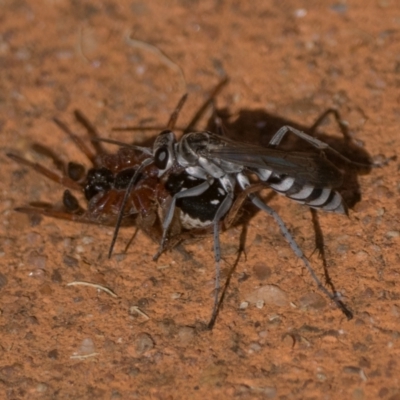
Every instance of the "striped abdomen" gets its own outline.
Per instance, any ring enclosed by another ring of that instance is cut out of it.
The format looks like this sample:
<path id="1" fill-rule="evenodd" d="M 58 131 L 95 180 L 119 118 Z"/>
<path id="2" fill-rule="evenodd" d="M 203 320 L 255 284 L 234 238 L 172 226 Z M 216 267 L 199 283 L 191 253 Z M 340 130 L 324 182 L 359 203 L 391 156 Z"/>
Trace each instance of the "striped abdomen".
<path id="1" fill-rule="evenodd" d="M 307 205 L 312 208 L 319 209 L 329 212 L 333 212 L 343 214 L 347 214 L 347 208 L 341 195 L 336 190 L 327 187 L 323 188 L 317 188 L 310 185 L 301 183 L 291 176 L 274 174 L 272 171 L 262 170 L 262 173 L 258 173 L 261 180 L 269 184 L 270 187 L 278 193 L 283 195 L 299 203 Z"/>

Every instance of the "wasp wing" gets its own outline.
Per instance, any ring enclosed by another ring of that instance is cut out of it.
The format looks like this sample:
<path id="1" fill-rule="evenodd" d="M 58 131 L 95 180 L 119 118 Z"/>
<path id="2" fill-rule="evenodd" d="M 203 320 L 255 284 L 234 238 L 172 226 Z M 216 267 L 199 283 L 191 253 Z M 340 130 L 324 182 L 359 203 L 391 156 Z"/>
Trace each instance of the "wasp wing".
<path id="1" fill-rule="evenodd" d="M 291 152 L 275 149 L 270 149 L 219 138 L 220 142 L 218 146 L 212 145 L 202 154 L 211 160 L 218 159 L 249 168 L 272 170 L 275 174 L 291 176 L 303 184 L 311 185 L 317 188 L 336 188 L 342 185 L 342 174 L 333 164 L 322 155 L 314 153 L 304 152 Z"/>

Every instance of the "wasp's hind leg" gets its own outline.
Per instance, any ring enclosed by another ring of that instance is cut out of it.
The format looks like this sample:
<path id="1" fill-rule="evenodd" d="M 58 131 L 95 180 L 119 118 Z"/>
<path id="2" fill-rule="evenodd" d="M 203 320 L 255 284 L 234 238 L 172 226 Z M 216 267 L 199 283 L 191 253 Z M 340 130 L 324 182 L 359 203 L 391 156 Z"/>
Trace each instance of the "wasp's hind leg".
<path id="1" fill-rule="evenodd" d="M 268 206 L 255 194 L 252 193 L 248 195 L 250 199 L 254 205 L 274 218 L 280 229 L 283 235 L 289 244 L 296 256 L 302 260 L 306 268 L 315 282 L 319 290 L 320 290 L 335 303 L 340 310 L 346 315 L 347 319 L 353 319 L 353 314 L 344 304 L 338 297 L 340 297 L 335 293 L 333 294 L 328 291 L 322 284 L 308 260 L 305 256 L 303 252 L 296 242 L 281 218 L 272 208 Z"/>

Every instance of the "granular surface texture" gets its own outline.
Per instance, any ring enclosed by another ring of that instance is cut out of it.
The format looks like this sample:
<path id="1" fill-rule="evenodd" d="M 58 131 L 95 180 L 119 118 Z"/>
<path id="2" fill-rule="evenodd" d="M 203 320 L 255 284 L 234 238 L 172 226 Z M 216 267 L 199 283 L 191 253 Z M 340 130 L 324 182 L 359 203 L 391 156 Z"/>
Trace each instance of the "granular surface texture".
<path id="1" fill-rule="evenodd" d="M 266 146 L 275 131 L 287 123 L 307 131 L 326 110 L 337 109 L 352 140 L 346 143 L 335 119 L 328 116 L 314 134 L 354 161 L 382 160 L 400 153 L 400 6 L 396 0 L 310 1 L 261 1 L 209 0 L 144 1 L 0 0 L 0 157 L 2 169 L 0 188 L 0 398 L 5 399 L 343 399 L 400 399 L 400 237 L 399 162 L 393 159 L 384 167 L 362 172 L 333 157 L 345 178 L 341 193 L 349 206 L 349 216 L 317 212 L 324 251 L 316 251 L 316 231 L 310 209 L 266 190 L 260 195 L 278 212 L 324 283 L 324 266 L 334 287 L 355 316 L 350 322 L 317 288 L 301 261 L 295 256 L 273 220 L 263 212 L 243 211 L 241 222 L 246 223 L 245 253 L 236 261 L 244 224 L 238 224 L 222 234 L 222 282 L 231 277 L 213 331 L 203 329 L 211 317 L 215 273 L 212 236 L 192 240 L 152 261 L 158 246 L 140 230 L 125 251 L 136 228 L 122 228 L 111 260 L 107 254 L 114 228 L 16 213 L 13 208 L 36 203 L 61 204 L 64 187 L 5 156 L 9 152 L 58 172 L 48 153 L 56 154 L 62 162 L 75 161 L 89 167 L 89 161 L 51 119 L 58 117 L 85 139 L 85 130 L 74 120 L 73 111 L 78 108 L 90 119 L 104 137 L 131 143 L 150 143 L 157 131 L 112 131 L 117 126 L 165 126 L 180 97 L 187 92 L 190 96 L 178 119 L 178 128 L 186 125 L 215 85 L 226 75 L 230 81 L 216 98 L 216 107 L 223 119 L 225 130 L 232 138 Z M 309 148 L 290 135 L 281 146 L 287 150 L 304 150 Z M 68 285 L 74 282 L 88 282 L 109 288 L 116 296 L 92 286 Z M 211 115 L 208 110 L 197 127 L 205 129 Z"/>

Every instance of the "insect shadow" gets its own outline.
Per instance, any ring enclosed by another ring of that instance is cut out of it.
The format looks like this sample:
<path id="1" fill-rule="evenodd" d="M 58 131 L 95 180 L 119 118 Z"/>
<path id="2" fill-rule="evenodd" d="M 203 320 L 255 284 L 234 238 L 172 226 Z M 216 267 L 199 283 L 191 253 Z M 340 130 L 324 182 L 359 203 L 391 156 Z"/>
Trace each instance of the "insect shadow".
<path id="1" fill-rule="evenodd" d="M 328 157 L 341 171 L 343 175 L 343 185 L 337 190 L 342 196 L 348 208 L 352 209 L 361 199 L 361 192 L 358 177 L 369 173 L 372 168 L 372 158 L 366 150 L 356 144 L 350 133 L 346 122 L 344 122 L 336 109 L 328 109 L 319 116 L 311 126 L 306 126 L 280 116 L 272 114 L 260 109 L 253 110 L 241 109 L 233 119 L 227 109 L 215 109 L 215 116 L 209 119 L 207 130 L 216 131 L 221 124 L 226 134 L 232 139 L 266 147 L 276 132 L 283 126 L 290 126 L 322 141 L 350 160 L 354 161 L 358 166 L 345 162 L 334 154 L 325 152 Z M 315 248 L 322 260 L 326 284 L 330 286 L 333 292 L 336 292 L 335 286 L 330 278 L 328 270 L 328 264 L 326 259 L 323 232 L 318 219 L 318 213 L 315 209 L 309 208 L 315 235 Z M 316 148 L 295 135 L 287 135 L 278 148 L 288 151 L 295 151 L 316 152 Z M 332 120 L 336 125 L 340 136 L 323 133 L 323 125 Z M 247 221 L 260 210 L 248 203 L 244 208 L 245 212 L 240 220 L 242 224 L 244 215 Z M 268 195 L 267 202 L 273 197 L 277 195 L 273 190 Z M 245 249 L 245 234 L 241 239 L 241 248 Z M 221 302 L 226 290 L 226 285 L 221 296 Z M 232 277 L 228 276 L 228 283 Z"/>
<path id="2" fill-rule="evenodd" d="M 249 144 L 248 149 L 251 153 L 252 145 L 274 148 L 278 132 L 287 132 L 293 131 L 293 135 L 286 135 L 285 142 L 281 144 L 279 139 L 279 150 L 285 150 L 288 158 L 292 154 L 304 154 L 302 163 L 308 164 L 305 157 L 308 152 L 311 163 L 319 151 L 318 159 L 322 169 L 324 157 L 328 157 L 337 165 L 342 166 L 344 184 L 338 192 L 341 205 L 343 196 L 348 206 L 352 207 L 361 199 L 358 176 L 361 172 L 367 172 L 373 167 L 385 165 L 382 163 L 373 164 L 367 152 L 357 146 L 348 131 L 347 126 L 341 119 L 339 114 L 335 109 L 330 109 L 323 113 L 311 127 L 302 126 L 286 119 L 269 114 L 262 110 L 242 110 L 237 114 L 237 118 L 231 121 L 226 109 L 216 109 L 213 116 L 209 121 L 205 132 L 194 133 L 196 124 L 192 122 L 184 133 L 190 134 L 192 138 L 199 134 L 204 140 L 212 136 L 215 143 L 224 143 L 222 137 L 220 142 L 214 132 L 222 134 L 228 139 Z M 324 250 L 324 240 L 316 211 L 311 210 L 316 239 L 316 247 L 322 256 L 325 273 L 325 279 L 335 293 L 337 293 L 329 277 Z M 342 137 L 338 138 L 323 134 L 316 134 L 317 129 L 329 114 L 333 115 L 338 124 L 338 130 L 342 132 Z M 209 325 L 211 329 L 216 319 L 234 269 L 232 266 L 217 305 L 214 309 Z M 336 302 L 348 318 L 352 316 L 351 312 L 338 300 Z M 329 145 L 330 150 L 322 152 L 315 149 L 321 145 Z M 256 210 L 247 205 L 244 209 L 253 215 Z M 333 178 L 328 173 L 326 177 L 328 187 Z M 288 231 L 290 245 L 297 247 Z M 344 203 L 340 213 L 345 213 L 347 208 Z M 192 139 L 194 148 L 197 146 L 196 139 Z M 270 155 L 275 154 L 272 149 L 269 153 L 261 153 Z M 244 238 L 240 248 L 244 249 Z M 220 252 L 215 260 L 220 260 Z M 245 215 L 249 220 L 252 215 Z M 303 262 L 308 263 L 302 255 Z M 284 156 L 281 163 L 285 163 Z M 321 176 L 321 183 L 325 181 Z M 315 140 L 310 139 L 315 136 Z M 258 187 L 258 191 L 263 188 Z"/>
<path id="3" fill-rule="evenodd" d="M 306 126 L 282 117 L 268 113 L 263 110 L 240 110 L 233 122 L 227 109 L 221 109 L 216 111 L 230 137 L 235 140 L 249 142 L 267 147 L 274 134 L 283 126 L 290 126 L 318 139 L 329 145 L 342 155 L 356 163 L 364 165 L 356 167 L 343 161 L 333 154 L 325 152 L 328 157 L 341 171 L 343 175 L 343 183 L 339 190 L 348 208 L 353 208 L 361 199 L 361 191 L 357 176 L 371 172 L 372 158 L 366 150 L 356 144 L 350 133 L 347 123 L 342 120 L 339 112 L 335 109 L 328 109 L 319 116 L 311 126 Z M 295 135 L 287 135 L 278 148 L 289 151 L 307 151 L 316 152 L 316 148 Z M 323 132 L 323 125 L 331 119 L 335 120 L 340 136 L 332 136 Z M 215 118 L 209 121 L 209 131 L 215 129 Z"/>

